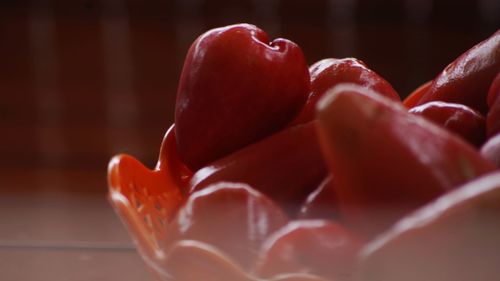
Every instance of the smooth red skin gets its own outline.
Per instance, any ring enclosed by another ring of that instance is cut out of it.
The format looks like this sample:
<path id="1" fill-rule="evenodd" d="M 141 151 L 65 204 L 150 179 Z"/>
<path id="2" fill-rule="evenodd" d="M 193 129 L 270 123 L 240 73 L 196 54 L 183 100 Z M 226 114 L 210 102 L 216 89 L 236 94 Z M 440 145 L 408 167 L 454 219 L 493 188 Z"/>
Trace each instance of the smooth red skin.
<path id="1" fill-rule="evenodd" d="M 166 255 L 166 259 L 163 265 L 163 267 L 171 277 L 171 280 L 180 281 L 191 281 L 195 280 L 214 281 L 255 281 L 255 279 L 250 277 L 244 272 L 242 268 L 237 265 L 228 257 L 224 255 L 210 245 L 198 241 L 184 240 L 173 245 Z"/>
<path id="2" fill-rule="evenodd" d="M 422 97 L 429 89 L 432 84 L 432 80 L 429 81 L 421 85 L 403 100 L 403 104 L 406 108 L 410 109 L 416 106 Z"/>
<path id="3" fill-rule="evenodd" d="M 199 170 L 191 179 L 191 191 L 200 190 L 211 184 L 221 181 L 241 182 L 246 183 L 273 199 L 290 214 L 296 215 L 300 206 L 305 199 L 318 185 L 326 176 L 327 170 L 319 144 L 316 132 L 316 121 L 307 124 L 291 127 L 277 133 L 272 136 L 244 148 Z"/>
<path id="4" fill-rule="evenodd" d="M 270 281 L 331 281 L 333 280 L 326 279 L 316 275 L 301 273 L 293 273 L 291 274 L 285 274 L 277 276 L 271 279 L 267 279 Z"/>
<path id="5" fill-rule="evenodd" d="M 189 49 L 179 83 L 175 115 L 176 135 L 180 158 L 193 172 L 205 165 L 275 132 L 288 124 L 303 107 L 310 89 L 310 80 L 307 64 L 301 49 L 293 42 L 280 38 L 269 42 L 267 35 L 255 26 L 246 24 L 239 24 L 211 30 L 200 36 Z"/>
<path id="6" fill-rule="evenodd" d="M 354 271 L 358 252 L 362 244 L 358 237 L 340 225 L 326 220 L 299 220 L 291 222 L 270 237 L 263 245 L 256 270 L 257 275 L 266 278 L 274 276 L 278 274 L 298 272 L 309 273 L 325 277 L 331 280 L 351 280 L 350 277 Z"/>
<path id="7" fill-rule="evenodd" d="M 327 90 L 340 83 L 348 82 L 358 84 L 373 90 L 385 96 L 394 100 L 400 100 L 400 98 L 389 82 L 370 69 L 360 60 L 353 58 L 345 58 L 341 59 L 329 58 L 318 61 L 309 68 L 311 80 L 311 91 L 304 107 L 300 113 L 291 124 L 294 125 L 309 122 L 315 118 L 315 107 L 317 102 L 324 94 Z"/>
<path id="8" fill-rule="evenodd" d="M 167 131 L 162 142 L 160 151 L 159 156 L 159 160 L 156 167 L 157 170 L 168 170 L 171 175 L 173 180 L 175 184 L 180 190 L 183 195 L 185 195 L 189 192 L 187 191 L 189 181 L 193 174 L 185 165 L 180 159 L 178 153 L 177 145 L 175 137 L 175 123 Z"/>
<path id="9" fill-rule="evenodd" d="M 264 195 L 256 191 L 247 185 L 223 182 L 211 186 L 201 191 L 191 194 L 186 203 L 178 212 L 168 229 L 167 245 L 171 245 L 177 241 L 184 240 L 197 240 L 211 245 L 219 249 L 244 268 L 250 268 L 255 261 L 255 257 L 263 241 L 272 233 L 287 223 L 288 219 L 284 212 L 272 201 Z"/>
<path id="10" fill-rule="evenodd" d="M 419 105 L 432 101 L 441 101 L 458 103 L 466 105 L 484 114 L 487 112 L 487 99 L 488 89 L 495 76 L 500 68 L 500 30 L 487 39 L 481 42 L 460 56 L 450 64 L 434 79 L 432 84 L 426 94 L 422 96 L 418 104 Z"/>
<path id="11" fill-rule="evenodd" d="M 446 194 L 402 219 L 389 230 L 378 237 L 367 245 L 360 253 L 359 281 L 442 281 L 497 280 L 500 275 L 500 219 L 500 173 L 495 172 L 476 179 Z"/>
<path id="12" fill-rule="evenodd" d="M 500 94 L 500 71 L 490 86 L 488 97 L 488 102 L 490 106 L 486 119 L 487 136 L 489 137 L 494 135 L 500 132 L 500 100 L 498 97 Z"/>
<path id="13" fill-rule="evenodd" d="M 302 219 L 323 219 L 338 220 L 340 219 L 338 207 L 338 202 L 337 196 L 335 193 L 335 189 L 332 176 L 328 176 L 325 180 L 323 180 L 316 190 L 315 190 L 308 196 L 302 205 L 298 217 Z"/>
<path id="14" fill-rule="evenodd" d="M 425 119 L 407 112 L 403 105 L 383 97 L 368 93 L 366 89 L 352 85 L 341 85 L 331 91 L 319 104 L 319 134 L 326 159 L 333 177 L 340 209 L 343 220 L 347 225 L 369 237 L 379 233 L 408 212 L 465 182 L 495 169 L 494 165 L 482 157 L 472 146 L 453 134 Z"/>
<path id="15" fill-rule="evenodd" d="M 460 136 L 476 147 L 478 147 L 484 143 L 486 136 L 486 120 L 480 113 L 464 105 L 452 103 L 438 102 L 431 102 L 411 108 L 409 112 L 423 117 L 439 125 Z"/>
<path id="16" fill-rule="evenodd" d="M 500 168 L 500 133 L 499 133 L 488 139 L 488 141 L 481 147 L 480 152 L 480 154 L 485 158 L 489 160 L 493 163 L 499 168 Z"/>
<path id="17" fill-rule="evenodd" d="M 488 92 L 487 101 L 488 106 L 491 108 L 491 107 L 495 101 L 498 96 L 500 92 L 500 70 L 491 84 Z"/>

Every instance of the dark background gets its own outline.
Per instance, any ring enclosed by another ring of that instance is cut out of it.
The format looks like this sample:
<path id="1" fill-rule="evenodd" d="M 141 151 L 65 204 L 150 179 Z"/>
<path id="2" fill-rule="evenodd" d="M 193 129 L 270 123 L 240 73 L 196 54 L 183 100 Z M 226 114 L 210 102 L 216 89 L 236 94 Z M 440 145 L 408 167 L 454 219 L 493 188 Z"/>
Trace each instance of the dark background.
<path id="1" fill-rule="evenodd" d="M 440 70 L 460 54 L 498 29 L 500 17 L 500 1 L 494 0 L 404 0 L 348 0 L 274 1 L 256 0 L 232 1 L 214 0 L 142 1 L 138 0 L 80 1 L 55 0 L 51 1 L 12 1 L 0 1 L 0 166 L 7 170 L 27 169 L 104 170 L 109 157 L 118 152 L 128 152 L 138 157 L 150 166 L 154 164 L 162 135 L 172 122 L 176 88 L 184 57 L 191 42 L 204 31 L 210 28 L 241 22 L 254 23 L 268 32 L 271 37 L 284 37 L 293 40 L 303 48 L 309 63 L 328 57 L 357 57 L 393 84 L 394 88 L 404 97 L 422 83 L 433 78 Z"/>
<path id="2" fill-rule="evenodd" d="M 107 163 L 111 156 L 120 152 L 131 153 L 150 167 L 154 165 L 163 134 L 173 121 L 173 112 L 177 83 L 185 54 L 192 41 L 209 28 L 240 22 L 254 23 L 269 33 L 270 37 L 286 37 L 302 46 L 309 63 L 328 57 L 357 57 L 389 81 L 402 97 L 433 77 L 457 56 L 487 37 L 500 27 L 500 0 L 312 0 L 308 1 L 248 0 L 241 1 L 203 0 L 107 0 L 97 1 L 70 0 L 22 1 L 0 1 L 0 272 L 14 280 L 55 280 L 54 276 L 72 276 L 62 280 L 77 280 L 74 271 L 98 272 L 96 276 L 77 275 L 84 280 L 109 280 L 119 272 L 140 264 L 127 236 L 105 200 Z M 123 274 L 131 281 L 140 275 Z"/>

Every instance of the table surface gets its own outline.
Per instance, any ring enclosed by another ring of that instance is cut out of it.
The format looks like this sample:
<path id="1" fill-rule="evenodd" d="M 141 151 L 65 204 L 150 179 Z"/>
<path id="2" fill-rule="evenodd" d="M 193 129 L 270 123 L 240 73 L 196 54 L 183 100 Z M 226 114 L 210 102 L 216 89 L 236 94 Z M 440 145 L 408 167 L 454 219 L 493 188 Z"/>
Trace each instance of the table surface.
<path id="1" fill-rule="evenodd" d="M 32 171 L 3 169 L 0 173 L 0 186 L 25 189 L 24 191 L 8 192 L 4 188 L 0 194 L 0 267 L 1 279 L 7 281 L 48 280 L 119 280 L 124 281 L 153 280 L 139 256 L 123 226 L 107 201 L 105 190 L 105 174 L 101 172 L 80 172 L 60 170 L 44 170 Z M 77 185 L 74 190 L 86 190 L 85 192 L 73 191 L 68 193 L 66 185 Z M 33 186 L 32 190 L 26 190 L 25 186 Z M 93 191 L 89 192 L 89 183 Z"/>

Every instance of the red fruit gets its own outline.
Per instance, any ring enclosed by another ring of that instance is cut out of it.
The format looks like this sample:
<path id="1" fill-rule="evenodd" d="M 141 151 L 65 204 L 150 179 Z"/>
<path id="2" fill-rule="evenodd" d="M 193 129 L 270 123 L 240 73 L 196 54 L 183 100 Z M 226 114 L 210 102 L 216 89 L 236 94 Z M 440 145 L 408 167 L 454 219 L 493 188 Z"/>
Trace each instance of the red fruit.
<path id="1" fill-rule="evenodd" d="M 452 132 L 460 136 L 478 148 L 485 140 L 486 129 L 485 118 L 478 112 L 464 105 L 452 103 L 440 102 L 435 102 L 429 102 L 412 108 L 408 111 L 416 115 L 422 116 L 436 124 L 440 125 Z"/>
<path id="2" fill-rule="evenodd" d="M 167 131 L 162 142 L 160 151 L 159 155 L 159 159 L 156 168 L 158 170 L 168 170 L 170 174 L 175 185 L 180 188 L 180 190 L 184 195 L 187 194 L 187 189 L 189 181 L 193 174 L 185 165 L 180 159 L 178 153 L 177 145 L 175 139 L 175 125 L 172 125 Z"/>
<path id="3" fill-rule="evenodd" d="M 389 231 L 380 236 L 364 248 L 361 255 L 360 272 L 360 281 L 444 281 L 497 280 L 500 275 L 500 219 L 500 173 L 497 172 L 474 180 L 441 197 L 401 220 Z"/>
<path id="4" fill-rule="evenodd" d="M 271 281 L 332 281 L 315 275 L 304 273 L 291 273 L 289 274 L 281 274 L 270 279 L 267 280 Z"/>
<path id="5" fill-rule="evenodd" d="M 305 219 L 322 219 L 339 220 L 339 213 L 338 206 L 337 197 L 335 193 L 335 189 L 333 183 L 332 176 L 329 176 L 318 186 L 319 187 L 310 194 L 302 205 L 300 210 L 299 217 Z"/>
<path id="6" fill-rule="evenodd" d="M 167 269 L 164 275 L 169 276 L 164 280 L 187 281 L 201 280 L 206 281 L 256 281 L 249 276 L 236 264 L 229 258 L 212 246 L 198 241 L 190 240 L 184 240 L 174 244 L 168 252 L 163 268 Z"/>
<path id="7" fill-rule="evenodd" d="M 486 160 L 471 146 L 458 137 L 427 120 L 409 113 L 402 104 L 372 93 L 365 88 L 350 84 L 343 84 L 334 88 L 318 103 L 320 138 L 328 164 L 332 173 L 342 217 L 348 225 L 370 237 L 385 229 L 399 218 L 408 212 L 465 182 L 495 169 L 491 162 Z"/>
<path id="8" fill-rule="evenodd" d="M 488 104 L 490 107 L 489 111 L 487 115 L 486 123 L 487 129 L 487 135 L 492 136 L 500 132 L 500 100 L 498 97 L 500 94 L 500 71 L 492 83 L 489 90 L 488 97 Z"/>
<path id="9" fill-rule="evenodd" d="M 300 220 L 291 222 L 275 233 L 265 242 L 262 248 L 256 272 L 260 277 L 271 277 L 279 274 L 300 272 L 314 274 L 335 280 L 350 280 L 355 268 L 357 254 L 361 244 L 358 238 L 340 225 L 323 220 Z"/>
<path id="10" fill-rule="evenodd" d="M 265 194 L 278 203 L 291 214 L 296 215 L 300 205 L 326 175 L 326 168 L 316 134 L 316 121 L 306 124 L 288 128 L 275 134 L 274 135 L 244 148 L 201 169 L 191 179 L 191 191 L 200 190 L 214 183 L 222 181 L 240 182 L 245 183 Z"/>
<path id="11" fill-rule="evenodd" d="M 500 133 L 498 133 L 498 134 L 492 137 L 481 147 L 480 152 L 483 157 L 489 160 L 493 163 L 499 168 L 500 168 Z"/>
<path id="12" fill-rule="evenodd" d="M 300 113 L 291 124 L 299 124 L 309 122 L 315 118 L 315 109 L 317 101 L 324 95 L 327 90 L 340 83 L 347 82 L 357 84 L 373 90 L 389 98 L 396 100 L 400 100 L 399 96 L 390 84 L 386 80 L 370 69 L 361 61 L 354 58 L 349 58 L 339 59 L 329 58 L 317 62 L 309 68 L 311 79 L 311 91 L 305 106 Z"/>
<path id="13" fill-rule="evenodd" d="M 463 54 L 450 64 L 436 77 L 426 94 L 419 100 L 418 105 L 433 101 L 441 101 L 458 103 L 466 105 L 484 114 L 487 112 L 487 99 L 488 89 L 493 79 L 500 69 L 500 29 L 490 37 L 476 45 L 472 48 Z"/>
<path id="14" fill-rule="evenodd" d="M 203 34 L 193 43 L 187 55 L 179 83 L 175 116 L 176 136 L 180 157 L 189 168 L 194 171 L 207 164 L 277 131 L 292 120 L 305 103 L 310 87 L 309 73 L 304 56 L 300 48 L 292 42 L 281 38 L 269 42 L 267 35 L 255 26 L 246 24 L 239 24 L 211 30 Z"/>
<path id="15" fill-rule="evenodd" d="M 432 80 L 429 81 L 421 85 L 411 93 L 403 100 L 403 104 L 409 109 L 417 105 L 419 101 L 422 97 L 429 89 L 432 84 Z"/>
<path id="16" fill-rule="evenodd" d="M 167 238 L 171 246 L 175 241 L 186 240 L 197 240 L 211 245 L 219 249 L 243 267 L 248 268 L 253 264 L 255 256 L 263 241 L 272 233 L 287 223 L 288 219 L 281 209 L 274 204 L 270 199 L 244 184 L 228 183 L 219 183 L 197 192 L 191 194 L 185 205 L 179 209 L 167 232 Z"/>

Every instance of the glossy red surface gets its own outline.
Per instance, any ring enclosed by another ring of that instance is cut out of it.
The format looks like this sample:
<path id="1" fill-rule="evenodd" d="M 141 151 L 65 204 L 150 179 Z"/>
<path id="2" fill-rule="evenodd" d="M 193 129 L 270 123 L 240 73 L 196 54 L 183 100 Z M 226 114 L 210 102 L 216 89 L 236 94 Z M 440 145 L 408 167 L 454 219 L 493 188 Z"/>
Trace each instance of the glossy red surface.
<path id="1" fill-rule="evenodd" d="M 173 221 L 168 227 L 168 231 L 165 236 L 169 245 L 182 240 L 196 240 L 209 244 L 223 252 L 235 262 L 247 270 L 255 264 L 256 254 L 260 248 L 263 241 L 272 233 L 287 223 L 288 219 L 283 210 L 267 197 L 244 184 L 236 183 L 221 182 L 191 194 L 185 204 L 178 211 Z"/>
<path id="2" fill-rule="evenodd" d="M 413 91 L 403 100 L 403 104 L 409 109 L 417 105 L 419 101 L 422 97 L 429 89 L 432 84 L 432 80 L 429 81 L 424 83 L 417 88 Z"/>
<path id="3" fill-rule="evenodd" d="M 500 29 L 488 38 L 473 47 L 464 53 L 446 67 L 434 80 L 427 93 L 423 95 L 418 104 L 422 104 L 431 101 L 440 101 L 460 103 L 479 111 L 483 114 L 487 112 L 487 100 L 488 90 L 493 79 L 497 74 L 500 68 Z"/>
<path id="4" fill-rule="evenodd" d="M 402 104 L 371 93 L 365 88 L 350 84 L 338 85 L 319 102 L 319 130 L 320 138 L 327 162 L 334 175 L 334 181 L 341 213 L 347 224 L 369 236 L 379 232 L 408 212 L 465 182 L 477 176 L 493 171 L 495 167 L 488 161 L 482 158 L 474 148 L 456 136 L 420 117 L 410 114 Z"/>
<path id="5" fill-rule="evenodd" d="M 307 62 L 300 48 L 293 42 L 280 38 L 270 41 L 266 33 L 254 25 L 240 24 L 210 30 L 199 37 L 189 49 L 180 78 L 177 96 L 175 118 L 177 142 L 180 156 L 189 168 L 194 171 L 245 146 L 276 132 L 292 120 L 306 101 L 310 86 Z"/>
<path id="6" fill-rule="evenodd" d="M 500 99 L 497 97 L 500 96 L 500 68 L 496 77 L 491 84 L 488 95 L 488 99 L 489 111 L 486 117 L 487 134 L 489 138 L 490 137 L 500 132 Z"/>
<path id="7" fill-rule="evenodd" d="M 294 272 L 313 273 L 332 280 L 352 280 L 355 269 L 357 260 L 357 254 L 361 245 L 360 240 L 348 230 L 339 225 L 327 220 L 300 220 L 291 222 L 275 233 L 266 241 L 261 251 L 257 272 L 259 276 L 270 277 L 284 273 Z"/>
<path id="8" fill-rule="evenodd" d="M 290 214 L 296 215 L 301 204 L 309 194 L 313 191 L 326 175 L 327 171 L 316 135 L 316 121 L 307 124 L 291 127 L 281 131 L 272 136 L 246 147 L 201 169 L 193 175 L 191 182 L 191 191 L 200 190 L 211 184 L 221 181 L 240 182 L 248 184 L 259 191 L 265 194 L 275 201 Z"/>
<path id="9" fill-rule="evenodd" d="M 424 275 L 430 281 L 450 280 L 463 281 L 479 279 L 484 280 L 495 280 L 500 274 L 500 244 L 497 239 L 500 235 L 500 222 L 497 218 L 500 214 L 500 173 L 496 172 L 478 178 L 437 199 L 431 203 L 420 208 L 395 224 L 391 229 L 367 245 L 363 250 L 360 268 L 360 280 L 381 281 L 420 281 Z"/>
<path id="10" fill-rule="evenodd" d="M 311 65 L 309 69 L 311 78 L 311 90 L 307 102 L 302 110 L 292 123 L 292 125 L 304 123 L 313 120 L 316 116 L 316 103 L 325 93 L 328 90 L 340 83 L 353 83 L 365 87 L 394 100 L 400 100 L 400 98 L 389 82 L 388 82 L 378 74 L 367 67 L 365 63 L 355 58 L 346 58 L 340 59 L 328 58 L 317 62 Z"/>
<path id="11" fill-rule="evenodd" d="M 486 138 L 486 120 L 480 113 L 464 105 L 452 103 L 440 102 L 429 102 L 424 104 L 414 107 L 409 110 L 410 113 L 421 116 L 439 125 L 460 136 L 471 144 L 477 147 L 481 146 L 484 142 Z"/>

